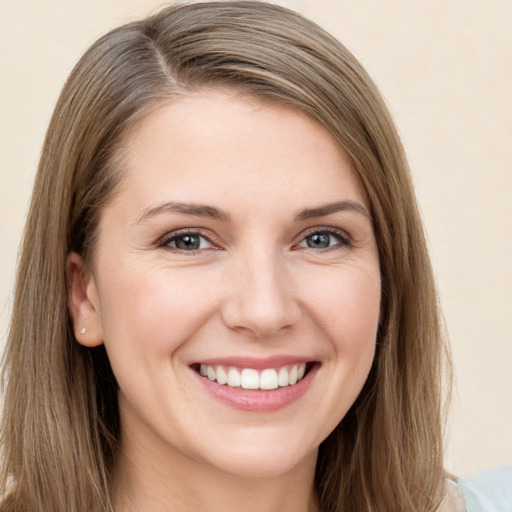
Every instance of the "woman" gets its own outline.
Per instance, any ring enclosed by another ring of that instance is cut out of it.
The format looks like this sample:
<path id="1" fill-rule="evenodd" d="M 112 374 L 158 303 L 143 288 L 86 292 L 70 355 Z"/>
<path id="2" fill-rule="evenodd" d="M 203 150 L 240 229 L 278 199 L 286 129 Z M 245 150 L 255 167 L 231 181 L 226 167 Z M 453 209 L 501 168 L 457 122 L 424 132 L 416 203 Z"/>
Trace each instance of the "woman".
<path id="1" fill-rule="evenodd" d="M 224 2 L 172 6 L 150 18 L 115 29 L 95 43 L 76 66 L 61 94 L 46 137 L 23 242 L 10 335 L 5 358 L 6 395 L 3 428 L 5 511 L 90 511 L 189 510 L 406 511 L 462 510 L 456 491 L 451 491 L 442 467 L 440 379 L 444 345 L 431 269 L 403 149 L 384 103 L 368 75 L 344 47 L 312 23 L 283 8 L 256 2 Z"/>

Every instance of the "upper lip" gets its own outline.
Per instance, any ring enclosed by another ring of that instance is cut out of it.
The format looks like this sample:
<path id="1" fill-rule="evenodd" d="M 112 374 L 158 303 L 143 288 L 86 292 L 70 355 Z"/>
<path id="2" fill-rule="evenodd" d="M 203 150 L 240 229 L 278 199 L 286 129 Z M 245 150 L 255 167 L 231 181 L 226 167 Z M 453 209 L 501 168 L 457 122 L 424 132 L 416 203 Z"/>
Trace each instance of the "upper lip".
<path id="1" fill-rule="evenodd" d="M 260 358 L 250 357 L 246 356 L 238 357 L 233 356 L 229 357 L 222 357 L 202 359 L 192 362 L 190 366 L 201 364 L 212 366 L 225 366 L 232 367 L 257 369 L 276 368 L 288 365 L 306 363 L 311 363 L 316 362 L 314 358 L 302 356 L 282 355 L 270 356 L 272 357 Z"/>

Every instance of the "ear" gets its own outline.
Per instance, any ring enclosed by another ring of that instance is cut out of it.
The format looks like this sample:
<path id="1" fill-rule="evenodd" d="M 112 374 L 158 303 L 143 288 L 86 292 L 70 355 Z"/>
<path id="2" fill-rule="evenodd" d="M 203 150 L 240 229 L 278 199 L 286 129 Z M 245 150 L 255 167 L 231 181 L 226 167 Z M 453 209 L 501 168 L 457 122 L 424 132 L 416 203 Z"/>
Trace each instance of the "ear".
<path id="1" fill-rule="evenodd" d="M 66 268 L 68 288 L 68 305 L 73 321 L 74 332 L 76 340 L 81 344 L 88 347 L 94 347 L 102 344 L 104 338 L 97 289 L 94 278 L 86 266 L 82 258 L 77 253 L 73 252 L 68 255 L 66 264 Z"/>

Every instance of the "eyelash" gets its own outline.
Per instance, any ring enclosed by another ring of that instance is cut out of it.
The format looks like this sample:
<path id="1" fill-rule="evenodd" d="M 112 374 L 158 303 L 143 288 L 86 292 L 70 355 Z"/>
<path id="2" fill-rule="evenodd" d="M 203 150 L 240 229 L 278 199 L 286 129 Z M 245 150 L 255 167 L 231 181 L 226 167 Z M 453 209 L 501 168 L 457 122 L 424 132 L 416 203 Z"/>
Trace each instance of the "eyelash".
<path id="1" fill-rule="evenodd" d="M 169 249 L 176 252 L 182 253 L 186 253 L 193 255 L 201 251 L 208 250 L 216 250 L 220 247 L 212 241 L 210 236 L 199 230 L 186 229 L 168 234 L 161 239 L 158 243 L 158 247 Z M 293 245 L 294 249 L 302 247 L 301 243 L 305 242 L 308 237 L 317 234 L 327 234 L 334 237 L 338 243 L 325 248 L 317 249 L 310 247 L 303 247 L 305 249 L 316 252 L 326 252 L 338 249 L 344 247 L 349 247 L 353 244 L 350 237 L 345 231 L 335 228 L 318 226 L 309 229 L 302 233 L 298 242 Z M 201 248 L 190 250 L 181 249 L 177 247 L 170 246 L 171 243 L 188 236 L 189 237 L 197 237 L 206 241 L 212 246 L 207 248 Z"/>
<path id="2" fill-rule="evenodd" d="M 173 232 L 165 236 L 159 241 L 158 246 L 182 253 L 187 253 L 192 255 L 200 251 L 209 249 L 214 250 L 218 249 L 218 247 L 215 243 L 211 241 L 211 238 L 199 230 L 184 229 L 176 232 Z M 183 238 L 188 237 L 197 237 L 201 239 L 207 240 L 212 247 L 204 248 L 199 247 L 198 249 L 190 250 L 179 249 L 178 247 L 174 247 L 170 246 L 171 243 Z"/>
<path id="3" fill-rule="evenodd" d="M 302 233 L 300 240 L 294 247 L 302 247 L 298 244 L 305 242 L 308 237 L 317 234 L 327 234 L 334 237 L 338 243 L 321 249 L 317 249 L 309 247 L 303 247 L 306 249 L 316 252 L 326 252 L 346 247 L 352 247 L 352 241 L 349 235 L 344 231 L 338 228 L 328 227 L 316 226 L 311 228 Z"/>

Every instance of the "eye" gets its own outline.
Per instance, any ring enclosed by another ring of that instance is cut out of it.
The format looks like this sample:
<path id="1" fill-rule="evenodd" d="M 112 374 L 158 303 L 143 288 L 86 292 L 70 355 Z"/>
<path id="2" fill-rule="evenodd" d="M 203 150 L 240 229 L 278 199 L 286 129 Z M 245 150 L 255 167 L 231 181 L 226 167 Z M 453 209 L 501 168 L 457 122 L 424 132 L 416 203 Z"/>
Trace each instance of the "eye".
<path id="1" fill-rule="evenodd" d="M 349 238 L 343 231 L 335 229 L 316 229 L 308 233 L 305 236 L 298 245 L 298 247 L 303 247 L 316 250 L 322 250 L 331 248 L 347 246 L 351 244 Z"/>
<path id="2" fill-rule="evenodd" d="M 207 249 L 211 249 L 215 247 L 208 238 L 197 232 L 180 232 L 178 233 L 174 233 L 162 240 L 160 244 L 161 247 L 166 247 L 180 251 L 191 252 Z"/>

